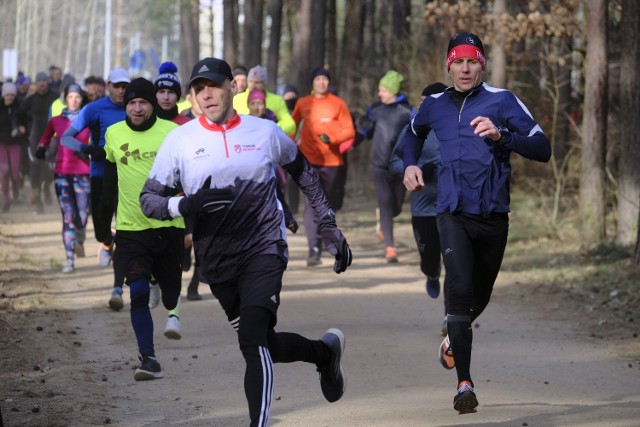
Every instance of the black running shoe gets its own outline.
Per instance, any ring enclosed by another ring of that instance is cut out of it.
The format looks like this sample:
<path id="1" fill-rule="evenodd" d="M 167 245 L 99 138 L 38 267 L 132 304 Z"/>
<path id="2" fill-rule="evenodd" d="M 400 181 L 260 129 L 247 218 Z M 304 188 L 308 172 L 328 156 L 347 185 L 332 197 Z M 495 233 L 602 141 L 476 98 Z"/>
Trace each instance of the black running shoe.
<path id="1" fill-rule="evenodd" d="M 163 373 L 159 364 L 155 357 L 139 357 L 142 363 L 135 369 L 134 374 L 134 379 L 137 381 L 142 381 L 158 379 L 163 378 Z"/>
<path id="2" fill-rule="evenodd" d="M 453 400 L 454 410 L 458 411 L 461 414 L 472 413 L 476 413 L 476 408 L 479 404 L 473 386 L 467 381 L 462 381 L 459 386 L 457 393 Z"/>
<path id="3" fill-rule="evenodd" d="M 317 369 L 320 374 L 320 381 L 323 394 L 327 401 L 332 402 L 338 401 L 342 396 L 346 388 L 346 376 L 341 364 L 341 358 L 345 348 L 345 336 L 339 329 L 331 328 L 326 331 L 321 340 L 332 352 L 332 358 L 330 363 L 323 367 Z"/>

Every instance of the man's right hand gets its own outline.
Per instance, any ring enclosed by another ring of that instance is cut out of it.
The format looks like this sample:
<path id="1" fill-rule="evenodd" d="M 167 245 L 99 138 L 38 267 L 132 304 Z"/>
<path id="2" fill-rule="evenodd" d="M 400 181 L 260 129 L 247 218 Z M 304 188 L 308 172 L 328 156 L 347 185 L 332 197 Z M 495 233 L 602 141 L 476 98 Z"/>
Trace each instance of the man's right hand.
<path id="1" fill-rule="evenodd" d="M 183 197 L 178 204 L 178 208 L 182 216 L 192 216 L 201 213 L 212 213 L 220 211 L 229 207 L 233 200 L 233 194 L 230 188 L 217 189 L 215 188 L 210 188 L 211 182 L 211 175 L 205 181 L 202 187 L 195 193 L 189 196 Z"/>
<path id="2" fill-rule="evenodd" d="M 104 160 L 106 157 L 106 153 L 103 147 L 98 146 L 94 144 L 83 144 L 80 148 L 82 153 L 90 156 L 92 160 Z"/>
<path id="3" fill-rule="evenodd" d="M 413 165 L 409 166 L 405 169 L 403 182 L 408 191 L 413 192 L 419 191 L 424 187 L 424 183 L 422 171 L 418 166 Z"/>

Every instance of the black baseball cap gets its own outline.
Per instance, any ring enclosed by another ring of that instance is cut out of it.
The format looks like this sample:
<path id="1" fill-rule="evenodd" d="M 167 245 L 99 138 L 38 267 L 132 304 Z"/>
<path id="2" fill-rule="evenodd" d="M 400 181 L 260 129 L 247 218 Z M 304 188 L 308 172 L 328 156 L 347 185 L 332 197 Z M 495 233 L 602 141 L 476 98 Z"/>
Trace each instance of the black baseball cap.
<path id="1" fill-rule="evenodd" d="M 233 75 L 229 64 L 223 60 L 211 57 L 208 57 L 201 60 L 194 65 L 188 84 L 189 89 L 195 80 L 201 78 L 217 82 L 222 82 L 226 80 L 233 80 Z"/>

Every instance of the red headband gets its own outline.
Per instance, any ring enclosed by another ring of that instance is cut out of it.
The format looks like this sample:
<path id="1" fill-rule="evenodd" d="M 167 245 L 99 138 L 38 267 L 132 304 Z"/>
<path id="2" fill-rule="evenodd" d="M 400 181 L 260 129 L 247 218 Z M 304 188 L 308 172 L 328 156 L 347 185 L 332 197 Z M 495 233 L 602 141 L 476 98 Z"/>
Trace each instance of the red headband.
<path id="1" fill-rule="evenodd" d="M 482 70 L 485 70 L 486 62 L 484 55 L 480 49 L 473 45 L 469 44 L 465 44 L 456 46 L 450 50 L 447 56 L 447 71 L 449 71 L 452 62 L 459 58 L 465 57 L 475 59 L 479 61 L 482 66 Z"/>

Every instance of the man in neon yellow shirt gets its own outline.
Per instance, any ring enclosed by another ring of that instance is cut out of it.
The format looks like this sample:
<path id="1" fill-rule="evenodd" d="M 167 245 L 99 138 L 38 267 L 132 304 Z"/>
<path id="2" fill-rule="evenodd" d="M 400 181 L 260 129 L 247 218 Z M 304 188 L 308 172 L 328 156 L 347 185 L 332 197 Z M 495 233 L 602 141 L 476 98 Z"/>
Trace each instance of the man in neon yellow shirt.
<path id="1" fill-rule="evenodd" d="M 278 125 L 289 137 L 294 137 L 296 132 L 296 125 L 288 110 L 286 103 L 282 97 L 266 90 L 265 83 L 267 79 L 267 70 L 259 65 L 249 70 L 247 78 L 248 87 L 246 91 L 236 94 L 233 99 L 233 107 L 238 114 L 249 114 L 248 101 L 248 94 L 253 90 L 259 90 L 265 93 L 266 99 L 266 108 L 274 112 L 276 116 Z"/>
<path id="2" fill-rule="evenodd" d="M 178 305 L 181 288 L 184 229 L 184 221 L 180 218 L 164 221 L 148 218 L 142 212 L 139 199 L 140 193 L 150 171 L 157 153 L 166 135 L 179 125 L 156 117 L 154 111 L 156 100 L 154 84 L 143 78 L 137 78 L 128 85 L 124 95 L 126 119 L 111 126 L 106 130 L 105 141 L 106 160 L 103 189 L 103 199 L 107 204 L 117 192 L 118 200 L 116 220 L 116 244 L 118 249 L 115 254 L 122 266 L 131 295 L 131 320 L 137 341 L 141 363 L 134 371 L 135 381 L 162 378 L 163 374 L 160 366 L 156 359 L 153 342 L 153 323 L 149 306 L 151 276 L 155 277 L 162 292 L 162 300 L 166 309 L 173 310 Z M 168 321 L 180 323 L 177 317 L 170 317 Z"/>

